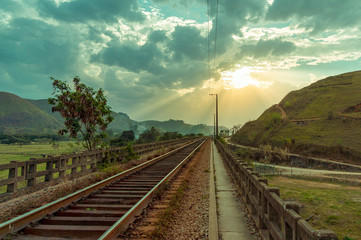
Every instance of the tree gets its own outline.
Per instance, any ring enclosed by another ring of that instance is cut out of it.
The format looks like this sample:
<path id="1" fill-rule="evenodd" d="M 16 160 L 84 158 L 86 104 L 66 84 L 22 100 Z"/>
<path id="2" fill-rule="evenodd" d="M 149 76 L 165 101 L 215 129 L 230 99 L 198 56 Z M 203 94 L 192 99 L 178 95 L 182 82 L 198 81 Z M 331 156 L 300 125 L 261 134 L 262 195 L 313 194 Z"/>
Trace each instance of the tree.
<path id="1" fill-rule="evenodd" d="M 180 134 L 177 132 L 166 132 L 162 134 L 159 139 L 163 141 L 164 140 L 170 140 L 180 138 L 182 138 L 182 134 Z"/>
<path id="2" fill-rule="evenodd" d="M 80 78 L 76 76 L 73 80 L 74 85 L 73 89 L 65 82 L 55 79 L 51 77 L 54 92 L 52 93 L 55 97 L 48 99 L 49 104 L 54 105 L 52 108 L 52 112 L 59 112 L 65 120 L 65 129 L 58 130 L 61 136 L 69 132 L 70 138 L 77 139 L 79 131 L 82 134 L 85 145 L 88 150 L 94 150 L 97 145 L 101 143 L 103 138 L 106 136 L 105 131 L 108 126 L 113 119 L 111 115 L 111 109 L 107 104 L 107 100 L 102 89 L 101 88 L 97 91 L 80 82 Z"/>
<path id="3" fill-rule="evenodd" d="M 158 140 L 161 134 L 160 135 L 160 131 L 153 127 L 149 130 L 147 130 L 140 134 L 138 142 L 139 141 L 141 143 L 154 142 Z"/>
<path id="4" fill-rule="evenodd" d="M 132 130 L 128 130 L 130 131 L 123 131 L 119 138 L 112 139 L 110 142 L 111 146 L 114 146 L 119 147 L 127 145 L 127 143 L 134 141 L 135 139 L 134 131 Z"/>

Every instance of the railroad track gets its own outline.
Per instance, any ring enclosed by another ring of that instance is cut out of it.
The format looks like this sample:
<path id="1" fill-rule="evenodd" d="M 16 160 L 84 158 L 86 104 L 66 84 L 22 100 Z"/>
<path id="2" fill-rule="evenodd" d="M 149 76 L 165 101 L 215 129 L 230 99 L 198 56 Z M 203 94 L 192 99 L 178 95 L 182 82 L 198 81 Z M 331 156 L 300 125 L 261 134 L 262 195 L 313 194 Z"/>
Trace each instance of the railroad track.
<path id="1" fill-rule="evenodd" d="M 192 156 L 200 146 L 204 143 L 204 139 L 201 139 L 156 158 L 83 189 L 4 223 L 0 225 L 0 238 L 7 239 L 115 239 L 119 234 L 127 229 L 129 225 L 143 210 L 166 182 L 170 180 Z"/>

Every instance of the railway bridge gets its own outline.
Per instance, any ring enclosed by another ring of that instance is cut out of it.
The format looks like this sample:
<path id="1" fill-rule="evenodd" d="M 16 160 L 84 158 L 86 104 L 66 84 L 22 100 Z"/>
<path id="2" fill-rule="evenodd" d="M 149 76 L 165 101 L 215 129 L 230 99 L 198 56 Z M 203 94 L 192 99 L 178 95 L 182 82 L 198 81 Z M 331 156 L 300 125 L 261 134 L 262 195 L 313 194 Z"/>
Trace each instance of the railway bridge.
<path id="1" fill-rule="evenodd" d="M 55 188 L 67 182 L 75 183 L 79 189 L 47 203 L 39 201 L 40 206 L 34 209 L 26 209 L 24 214 L 15 217 L 8 215 L 9 220 L 0 224 L 0 238 L 7 239 L 168 239 L 161 230 L 166 226 L 172 225 L 176 235 L 170 239 L 221 239 L 314 240 L 333 240 L 338 238 L 331 230 L 315 230 L 299 214 L 299 203 L 281 200 L 280 189 L 268 186 L 267 179 L 261 177 L 221 142 L 207 138 L 194 138 L 139 145 L 133 147 L 142 158 L 134 162 L 126 162 L 126 153 L 123 149 L 101 150 L 93 152 L 59 156 L 55 157 L 49 156 L 24 162 L 13 162 L 0 166 L 0 171 L 8 171 L 8 178 L 0 180 L 0 186 L 5 187 L 7 192 L 0 194 L 0 210 L 4 212 L 11 206 L 15 208 L 36 196 L 49 194 L 49 188 Z M 194 200 L 185 203 L 187 207 L 177 205 L 180 196 L 187 196 L 182 189 L 193 186 L 198 186 L 198 193 L 206 193 L 201 196 L 189 196 Z M 99 180 L 99 170 L 104 165 L 127 166 L 108 177 Z M 175 208 L 181 214 L 185 212 L 190 213 L 180 223 L 171 218 L 166 218 Z M 85 181 L 90 175 L 96 176 L 93 185 Z M 193 225 L 193 235 L 187 230 L 181 230 L 188 225 Z M 201 184 L 201 177 L 206 175 L 206 182 Z M 26 186 L 20 189 L 21 182 L 26 182 Z M 193 183 L 190 175 L 197 178 Z"/>

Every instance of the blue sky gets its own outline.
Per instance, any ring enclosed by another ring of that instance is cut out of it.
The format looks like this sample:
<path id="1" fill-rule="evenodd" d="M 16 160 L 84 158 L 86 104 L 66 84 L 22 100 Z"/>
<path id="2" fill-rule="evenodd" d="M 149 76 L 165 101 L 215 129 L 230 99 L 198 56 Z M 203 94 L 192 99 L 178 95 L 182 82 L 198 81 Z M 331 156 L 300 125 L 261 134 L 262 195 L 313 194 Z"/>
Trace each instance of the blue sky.
<path id="1" fill-rule="evenodd" d="M 213 123 L 214 100 L 208 93 L 218 93 L 220 97 L 220 123 L 229 127 L 256 118 L 268 107 L 278 102 L 290 91 L 301 88 L 324 77 L 361 69 L 361 0 L 219 0 L 218 13 L 216 57 L 214 60 L 216 0 L 209 0 L 209 18 L 207 14 L 207 0 L 68 0 L 2 0 L 0 6 L 0 91 L 8 91 L 25 98 L 37 99 L 49 97 L 52 91 L 50 77 L 68 81 L 77 75 L 88 85 L 105 90 L 113 110 L 127 113 L 132 118 L 138 120 L 155 119 L 159 120 L 180 119 L 193 123 Z M 208 53 L 208 36 L 211 49 Z"/>

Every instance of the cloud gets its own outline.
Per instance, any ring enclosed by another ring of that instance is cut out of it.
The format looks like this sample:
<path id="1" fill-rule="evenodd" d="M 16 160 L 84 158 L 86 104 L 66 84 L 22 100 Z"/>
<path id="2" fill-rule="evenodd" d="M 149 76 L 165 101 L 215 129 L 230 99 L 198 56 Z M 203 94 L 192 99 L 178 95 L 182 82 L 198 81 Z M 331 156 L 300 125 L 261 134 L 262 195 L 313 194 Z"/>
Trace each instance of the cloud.
<path id="1" fill-rule="evenodd" d="M 162 32 L 154 32 L 150 35 L 150 39 L 144 45 L 140 46 L 133 42 L 128 42 L 122 43 L 116 39 L 111 41 L 106 48 L 102 49 L 98 54 L 92 56 L 91 61 L 105 64 L 109 66 L 118 66 L 126 69 L 132 72 L 138 73 L 142 71 L 146 71 L 150 73 L 157 74 L 163 71 L 165 69 L 159 65 L 159 61 L 162 56 L 162 51 L 156 46 L 157 42 L 160 42 L 162 37 Z"/>
<path id="2" fill-rule="evenodd" d="M 8 25 L 4 26 L 0 26 L 0 36 L 1 40 L 0 51 L 0 64 L 6 71 L 13 81 L 22 83 L 26 83 L 30 80 L 34 82 L 41 82 L 40 76 L 48 75 L 46 76 L 64 75 L 64 70 L 69 71 L 73 69 L 74 64 L 77 60 L 78 50 L 76 36 L 73 36 L 72 41 L 68 37 L 73 33 L 62 26 L 56 26 L 50 25 L 42 21 L 38 20 L 22 18 L 15 18 L 10 21 Z"/>
<path id="3" fill-rule="evenodd" d="M 262 58 L 270 56 L 274 56 L 278 57 L 284 55 L 288 55 L 297 49 L 294 43 L 286 41 L 284 41 L 280 39 L 274 39 L 272 40 L 260 40 L 256 42 L 258 43 L 251 45 L 243 45 L 240 53 L 239 56 L 243 57 L 247 57 Z"/>
<path id="4" fill-rule="evenodd" d="M 187 26 L 179 26 L 175 28 L 172 34 L 172 40 L 168 44 L 169 48 L 173 53 L 173 60 L 180 61 L 185 59 L 188 60 L 205 60 L 208 56 L 206 51 L 207 49 L 207 38 L 201 36 L 200 30 L 195 27 Z"/>
<path id="5" fill-rule="evenodd" d="M 206 49 L 207 39 L 201 35 L 201 30 L 195 26 L 178 26 L 173 29 L 166 31 L 161 30 L 150 32 L 142 46 L 136 42 L 125 40 L 124 41 L 114 38 L 99 52 L 91 57 L 91 62 L 113 67 L 118 67 L 128 71 L 138 74 L 139 83 L 148 86 L 156 86 L 164 88 L 172 88 L 174 82 L 180 82 L 178 88 L 188 88 L 192 86 L 201 84 L 208 76 L 207 56 Z"/>
<path id="6" fill-rule="evenodd" d="M 297 21 L 301 27 L 312 30 L 313 33 L 320 33 L 323 31 L 333 29 L 342 29 L 357 26 L 359 26 L 361 22 L 360 15 L 361 17 L 361 2 L 358 0 L 346 0 L 340 1 L 320 0 L 316 1 L 302 0 L 293 1 L 285 0 L 275 0 L 268 10 L 266 19 L 272 21 L 282 21 L 286 22 L 292 19 L 295 23 Z"/>
<path id="7" fill-rule="evenodd" d="M 143 22 L 145 18 L 144 14 L 140 11 L 139 6 L 137 0 L 123 0 L 119 1 L 109 0 L 104 0 L 100 1 L 96 0 L 77 0 L 62 2 L 58 5 L 53 1 L 47 0 L 38 0 L 38 8 L 41 15 L 45 17 L 50 17 L 67 22 L 76 22 L 83 23 L 89 21 L 102 21 L 110 23 L 117 22 L 119 17 L 129 21 L 134 22 Z"/>
<path id="8" fill-rule="evenodd" d="M 227 51 L 234 41 L 232 37 L 234 35 L 241 35 L 240 29 L 248 24 L 255 23 L 263 19 L 265 12 L 267 3 L 263 0 L 243 0 L 240 4 L 240 0 L 229 0 L 227 1 L 219 1 L 218 13 L 217 34 L 217 54 L 222 54 Z M 213 27 L 210 36 L 211 36 L 212 44 L 215 45 L 214 37 L 216 29 L 216 21 L 215 17 L 216 7 L 216 0 L 211 0 L 211 13 L 214 18 L 212 25 Z"/>

